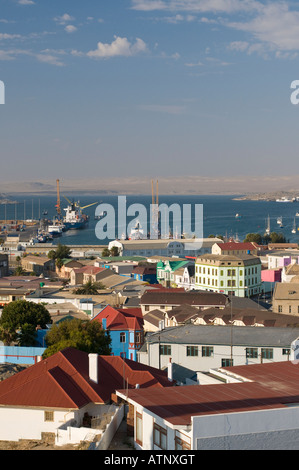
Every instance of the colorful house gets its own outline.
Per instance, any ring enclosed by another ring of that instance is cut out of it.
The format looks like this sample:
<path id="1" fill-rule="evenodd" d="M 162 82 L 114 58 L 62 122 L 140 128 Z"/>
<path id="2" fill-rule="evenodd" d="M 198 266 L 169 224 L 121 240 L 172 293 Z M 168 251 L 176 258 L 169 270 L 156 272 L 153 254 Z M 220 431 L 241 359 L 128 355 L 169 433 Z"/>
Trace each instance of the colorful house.
<path id="1" fill-rule="evenodd" d="M 150 265 L 152 266 L 144 265 L 145 266 L 140 265 L 135 267 L 134 267 L 132 272 L 132 276 L 135 280 L 139 280 L 144 282 L 148 282 L 150 284 L 156 284 L 157 282 L 157 272 L 156 265 Z"/>
<path id="2" fill-rule="evenodd" d="M 141 309 L 139 308 L 116 309 L 108 305 L 90 321 L 97 321 L 101 323 L 102 327 L 110 333 L 112 354 L 116 356 L 120 356 L 135 361 L 137 360 L 137 352 L 141 347 L 144 341 L 143 334 L 143 321 Z"/>
<path id="3" fill-rule="evenodd" d="M 171 260 L 160 260 L 157 264 L 157 281 L 161 284 L 166 287 L 176 287 L 175 280 L 175 275 L 178 270 L 186 267 L 191 264 L 194 264 L 193 261 L 188 260 L 176 259 Z"/>

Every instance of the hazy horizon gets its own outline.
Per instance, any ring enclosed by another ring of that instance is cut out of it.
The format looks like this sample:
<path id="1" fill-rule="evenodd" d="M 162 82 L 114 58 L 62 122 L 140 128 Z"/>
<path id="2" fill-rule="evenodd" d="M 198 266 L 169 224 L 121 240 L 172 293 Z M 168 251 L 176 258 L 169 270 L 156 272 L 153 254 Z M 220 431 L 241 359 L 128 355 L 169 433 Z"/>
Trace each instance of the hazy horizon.
<path id="1" fill-rule="evenodd" d="M 157 194 L 157 189 L 156 182 L 158 181 L 158 194 L 165 195 L 198 195 L 241 195 L 263 193 L 298 192 L 299 196 L 298 175 L 288 176 L 257 176 L 251 178 L 245 175 L 244 176 L 226 177 L 221 178 L 213 177 L 181 176 L 183 177 L 159 177 L 151 179 L 145 177 L 141 178 L 132 177 L 128 178 L 107 178 L 100 180 L 93 178 L 67 179 L 59 180 L 60 190 L 62 194 L 72 193 L 125 194 L 152 194 L 152 180 L 154 184 L 154 193 Z M 56 180 L 41 180 L 39 181 L 12 181 L 0 182 L 0 193 L 9 194 L 55 194 L 57 189 Z"/>

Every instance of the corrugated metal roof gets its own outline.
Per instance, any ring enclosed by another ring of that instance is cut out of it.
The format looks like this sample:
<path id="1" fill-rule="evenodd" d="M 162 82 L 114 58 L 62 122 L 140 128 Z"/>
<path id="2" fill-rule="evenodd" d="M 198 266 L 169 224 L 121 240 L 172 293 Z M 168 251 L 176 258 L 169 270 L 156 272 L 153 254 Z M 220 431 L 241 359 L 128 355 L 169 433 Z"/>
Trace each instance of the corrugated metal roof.
<path id="1" fill-rule="evenodd" d="M 137 403 L 153 413 L 175 425 L 190 425 L 192 416 L 261 410 L 283 408 L 291 404 L 299 403 L 299 366 L 290 361 L 275 363 L 230 367 L 223 370 L 253 381 L 232 384 L 198 385 L 175 387 L 166 390 L 162 389 L 148 390 L 129 390 L 126 394 L 129 402 Z M 118 392 L 124 394 L 123 389 Z"/>
<path id="2" fill-rule="evenodd" d="M 38 407 L 71 409 L 79 408 L 91 402 L 98 403 L 105 403 L 109 401 L 112 393 L 117 389 L 126 386 L 130 389 L 139 384 L 141 388 L 146 386 L 157 387 L 171 386 L 174 384 L 168 381 L 166 372 L 115 356 L 98 356 L 98 370 L 99 382 L 95 383 L 89 379 L 89 359 L 87 353 L 71 348 L 67 348 L 50 357 L 0 382 L 0 406 Z"/>
<path id="3" fill-rule="evenodd" d="M 283 327 L 269 328 L 246 326 L 237 326 L 219 325 L 215 326 L 187 324 L 182 326 L 170 327 L 156 333 L 151 334 L 148 338 L 148 342 L 158 342 L 159 340 L 164 343 L 196 344 L 219 345 L 231 345 L 231 332 L 233 333 L 232 337 L 234 346 L 257 346 L 289 348 L 292 342 L 299 337 L 299 328 L 291 328 Z M 204 317 L 207 322 L 215 316 L 208 315 Z"/>

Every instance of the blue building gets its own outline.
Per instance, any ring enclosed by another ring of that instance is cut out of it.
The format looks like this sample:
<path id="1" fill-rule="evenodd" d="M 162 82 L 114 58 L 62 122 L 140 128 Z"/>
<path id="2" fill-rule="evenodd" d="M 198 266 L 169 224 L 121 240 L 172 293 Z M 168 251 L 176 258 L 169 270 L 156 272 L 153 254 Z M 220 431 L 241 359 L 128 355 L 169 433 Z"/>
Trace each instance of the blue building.
<path id="1" fill-rule="evenodd" d="M 141 308 L 116 309 L 108 305 L 97 315 L 90 321 L 97 321 L 101 323 L 103 329 L 108 330 L 111 338 L 111 347 L 113 355 L 136 361 L 137 359 L 137 352 L 143 344 L 143 322 Z"/>

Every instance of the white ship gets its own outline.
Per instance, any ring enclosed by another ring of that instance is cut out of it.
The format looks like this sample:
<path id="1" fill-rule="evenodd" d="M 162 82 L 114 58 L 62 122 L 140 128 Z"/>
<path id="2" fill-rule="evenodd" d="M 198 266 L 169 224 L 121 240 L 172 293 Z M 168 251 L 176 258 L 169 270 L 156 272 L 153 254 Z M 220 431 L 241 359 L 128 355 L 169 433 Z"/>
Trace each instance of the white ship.
<path id="1" fill-rule="evenodd" d="M 136 226 L 132 228 L 130 232 L 129 239 L 130 240 L 135 240 L 146 239 L 147 237 L 144 233 L 144 231 L 141 226 L 140 222 L 137 220 Z"/>
<path id="2" fill-rule="evenodd" d="M 282 202 L 287 203 L 296 201 L 295 200 L 295 198 L 288 199 L 287 197 L 283 197 L 275 200 L 277 201 L 275 202 Z"/>

